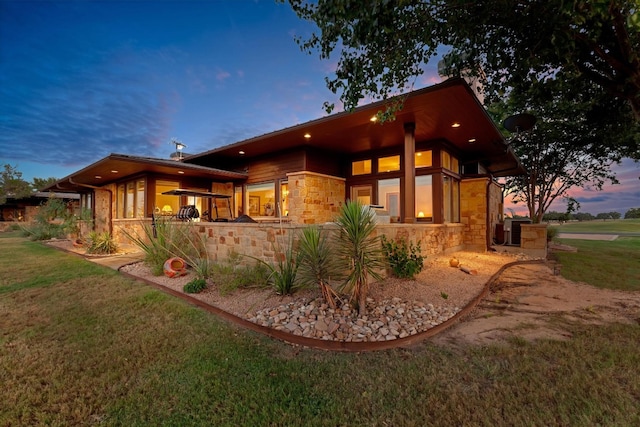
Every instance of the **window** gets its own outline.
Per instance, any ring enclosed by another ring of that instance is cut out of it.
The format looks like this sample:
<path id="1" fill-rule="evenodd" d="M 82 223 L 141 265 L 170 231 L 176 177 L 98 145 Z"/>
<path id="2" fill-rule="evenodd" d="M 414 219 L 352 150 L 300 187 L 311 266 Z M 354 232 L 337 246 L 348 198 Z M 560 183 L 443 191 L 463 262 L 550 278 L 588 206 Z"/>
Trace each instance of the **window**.
<path id="1" fill-rule="evenodd" d="M 285 217 L 289 215 L 289 189 L 288 182 L 284 181 L 286 182 L 281 182 L 280 188 L 281 188 L 280 194 L 281 202 L 281 208 L 280 212 L 278 212 L 281 216 L 285 216 Z"/>
<path id="2" fill-rule="evenodd" d="M 141 218 L 145 217 L 145 180 L 139 180 L 136 182 L 136 186 L 135 205 L 136 217 Z"/>
<path id="3" fill-rule="evenodd" d="M 415 181 L 415 203 L 416 209 L 415 216 L 420 221 L 433 221 L 433 196 L 432 175 L 422 175 L 420 176 L 416 176 Z"/>
<path id="4" fill-rule="evenodd" d="M 180 197 L 173 195 L 165 195 L 161 193 L 180 188 L 180 183 L 175 181 L 170 181 L 158 180 L 156 183 L 155 206 L 154 210 L 158 213 L 164 216 L 171 216 L 178 213 L 180 206 Z"/>
<path id="5" fill-rule="evenodd" d="M 382 157 L 378 159 L 378 173 L 382 173 L 394 171 L 400 171 L 400 155 L 396 155 L 394 156 Z"/>
<path id="6" fill-rule="evenodd" d="M 372 160 L 368 159 L 367 160 L 363 160 L 357 161 L 352 162 L 352 175 L 359 175 L 370 174 L 372 170 L 371 165 L 371 161 Z"/>
<path id="7" fill-rule="evenodd" d="M 415 153 L 415 167 L 417 168 L 430 167 L 432 166 L 432 152 L 433 151 L 430 150 L 426 151 L 419 151 Z"/>
<path id="8" fill-rule="evenodd" d="M 247 198 L 248 216 L 276 216 L 276 211 L 275 188 L 275 183 L 272 181 L 266 183 L 247 185 Z"/>
<path id="9" fill-rule="evenodd" d="M 359 201 L 363 205 L 370 205 L 372 201 L 372 187 L 368 185 L 364 186 L 351 186 L 351 201 Z"/>
<path id="10" fill-rule="evenodd" d="M 93 194 L 91 193 L 82 193 L 80 196 L 80 214 L 83 214 L 85 212 L 92 212 L 93 210 L 92 202 L 93 198 Z"/>
<path id="11" fill-rule="evenodd" d="M 242 195 L 242 187 L 237 185 L 234 189 L 234 198 L 235 212 L 234 210 L 235 217 L 239 217 L 239 216 L 244 214 L 242 200 L 243 202 Z"/>
<path id="12" fill-rule="evenodd" d="M 391 222 L 400 222 L 400 181 L 399 177 L 394 179 L 378 180 L 378 204 L 384 206 L 384 208 L 389 214 Z"/>
<path id="13" fill-rule="evenodd" d="M 458 159 L 454 156 L 451 155 L 447 152 L 443 150 L 441 152 L 441 164 L 443 168 L 450 170 L 456 173 L 459 173 L 459 164 Z"/>
<path id="14" fill-rule="evenodd" d="M 447 223 L 459 222 L 459 182 L 451 177 L 445 176 L 443 178 L 443 198 L 444 218 L 444 222 Z"/>
<path id="15" fill-rule="evenodd" d="M 135 180 L 124 183 L 118 184 L 116 188 L 116 218 L 143 218 L 145 215 L 144 211 L 145 201 L 145 179 Z"/>

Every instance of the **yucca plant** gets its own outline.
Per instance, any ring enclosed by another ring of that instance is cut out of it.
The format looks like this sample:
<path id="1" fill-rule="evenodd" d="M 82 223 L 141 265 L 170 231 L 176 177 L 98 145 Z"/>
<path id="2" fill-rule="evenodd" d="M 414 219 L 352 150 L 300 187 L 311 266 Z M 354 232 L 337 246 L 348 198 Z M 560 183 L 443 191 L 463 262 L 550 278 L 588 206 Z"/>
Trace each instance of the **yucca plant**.
<path id="1" fill-rule="evenodd" d="M 336 261 L 336 257 L 332 253 L 328 235 L 316 226 L 308 226 L 302 230 L 299 241 L 298 248 L 299 262 L 298 275 L 301 285 L 306 286 L 319 286 L 324 299 L 332 309 L 336 307 L 336 298 L 339 298 L 338 294 L 334 291 L 330 284 L 330 280 L 339 280 L 342 275 L 342 271 Z"/>
<path id="2" fill-rule="evenodd" d="M 100 233 L 93 231 L 89 233 L 87 240 L 87 252 L 93 254 L 111 254 L 116 253 L 118 249 L 117 244 L 114 239 L 112 235 L 107 231 Z"/>
<path id="3" fill-rule="evenodd" d="M 123 228 L 121 230 L 129 239 L 145 253 L 145 257 L 144 262 L 151 268 L 152 274 L 159 276 L 163 274 L 163 266 L 165 261 L 174 256 L 180 256 L 173 252 L 171 242 L 176 240 L 177 236 L 176 228 L 180 225 L 164 219 L 155 219 L 153 224 L 143 222 L 141 225 L 142 230 L 142 234 L 135 232 L 130 232 Z"/>
<path id="4" fill-rule="evenodd" d="M 366 297 L 369 285 L 368 281 L 370 277 L 378 281 L 382 278 L 378 271 L 384 267 L 381 254 L 381 247 L 379 238 L 373 236 L 376 225 L 375 211 L 362 205 L 359 201 L 347 201 L 341 208 L 340 213 L 336 221 L 339 228 L 339 237 L 337 241 L 338 253 L 346 265 L 348 273 L 342 289 L 351 294 L 350 301 L 358 310 L 360 315 L 364 315 L 366 311 Z"/>
<path id="5" fill-rule="evenodd" d="M 213 264 L 209 256 L 204 237 L 198 234 L 193 228 L 188 225 L 183 225 L 177 224 L 176 230 L 173 234 L 174 239 L 169 241 L 169 250 L 186 261 L 188 265 L 192 268 L 199 279 L 205 280 L 211 276 Z"/>

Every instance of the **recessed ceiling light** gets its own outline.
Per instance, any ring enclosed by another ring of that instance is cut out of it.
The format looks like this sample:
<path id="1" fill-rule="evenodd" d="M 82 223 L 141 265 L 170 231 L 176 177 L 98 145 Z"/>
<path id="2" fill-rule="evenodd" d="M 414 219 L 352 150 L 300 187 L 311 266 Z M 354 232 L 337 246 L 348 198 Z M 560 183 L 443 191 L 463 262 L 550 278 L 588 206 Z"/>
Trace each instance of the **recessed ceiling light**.
<path id="1" fill-rule="evenodd" d="M 457 122 L 455 122 L 450 126 L 453 128 L 457 128 L 461 126 L 461 124 Z"/>
<path id="2" fill-rule="evenodd" d="M 112 173 L 117 174 L 118 172 L 118 170 L 111 170 Z"/>
<path id="3" fill-rule="evenodd" d="M 102 177 L 103 176 L 97 175 L 95 175 L 95 179 L 101 179 Z"/>
<path id="4" fill-rule="evenodd" d="M 244 155 L 245 153 L 245 152 L 241 150 L 238 152 L 240 155 Z"/>
<path id="5" fill-rule="evenodd" d="M 178 174 L 184 174 L 185 172 L 181 170 L 180 171 L 179 169 Z"/>
<path id="6" fill-rule="evenodd" d="M 371 117 L 370 120 L 372 122 L 376 122 L 378 119 L 377 115 L 375 115 Z"/>
<path id="7" fill-rule="evenodd" d="M 305 139 L 310 139 L 311 137 L 312 136 L 308 133 L 305 133 L 304 136 Z"/>
<path id="8" fill-rule="evenodd" d="M 472 144 L 476 142 L 476 139 L 474 138 L 472 138 L 468 140 L 468 143 Z"/>

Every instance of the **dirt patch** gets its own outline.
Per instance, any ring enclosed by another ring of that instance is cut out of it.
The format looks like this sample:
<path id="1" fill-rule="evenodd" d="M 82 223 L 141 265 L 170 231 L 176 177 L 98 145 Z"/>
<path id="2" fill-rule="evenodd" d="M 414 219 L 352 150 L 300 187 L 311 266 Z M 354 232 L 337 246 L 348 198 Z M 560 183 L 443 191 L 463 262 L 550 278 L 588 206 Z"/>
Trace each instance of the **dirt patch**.
<path id="1" fill-rule="evenodd" d="M 629 292 L 600 289 L 586 284 L 573 282 L 554 274 L 553 263 L 518 265 L 506 269 L 492 286 L 490 293 L 466 319 L 434 338 L 434 342 L 442 344 L 485 344 L 497 342 L 513 337 L 520 337 L 528 340 L 543 339 L 568 339 L 572 335 L 565 326 L 568 322 L 578 322 L 595 325 L 614 322 L 625 323 L 640 323 L 640 292 Z"/>

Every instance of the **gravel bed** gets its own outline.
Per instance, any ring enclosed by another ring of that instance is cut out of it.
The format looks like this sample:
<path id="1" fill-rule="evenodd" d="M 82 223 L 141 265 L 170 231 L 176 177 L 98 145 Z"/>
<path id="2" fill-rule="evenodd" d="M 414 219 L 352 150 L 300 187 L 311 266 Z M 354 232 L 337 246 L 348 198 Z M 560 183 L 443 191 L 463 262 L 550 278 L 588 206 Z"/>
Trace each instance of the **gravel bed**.
<path id="1" fill-rule="evenodd" d="M 289 296 L 276 295 L 271 289 L 240 289 L 227 294 L 221 294 L 215 285 L 209 285 L 203 292 L 190 295 L 204 302 L 260 325 L 311 338 L 351 342 L 370 341 L 386 341 L 413 335 L 433 327 L 451 318 L 479 294 L 490 277 L 506 263 L 528 258 L 522 255 L 464 252 L 458 252 L 449 255 L 431 256 L 426 259 L 423 271 L 413 280 L 390 278 L 371 284 L 368 294 L 366 316 L 361 316 L 349 306 L 345 297 L 336 309 L 331 309 L 321 298 L 318 289 L 306 289 Z M 151 275 L 149 268 L 141 262 L 125 266 L 121 270 L 135 276 L 149 280 L 182 293 L 184 285 L 194 278 L 193 272 L 178 278 Z M 460 269 L 450 267 L 449 261 L 454 256 L 460 264 L 477 274 L 467 274 Z"/>

